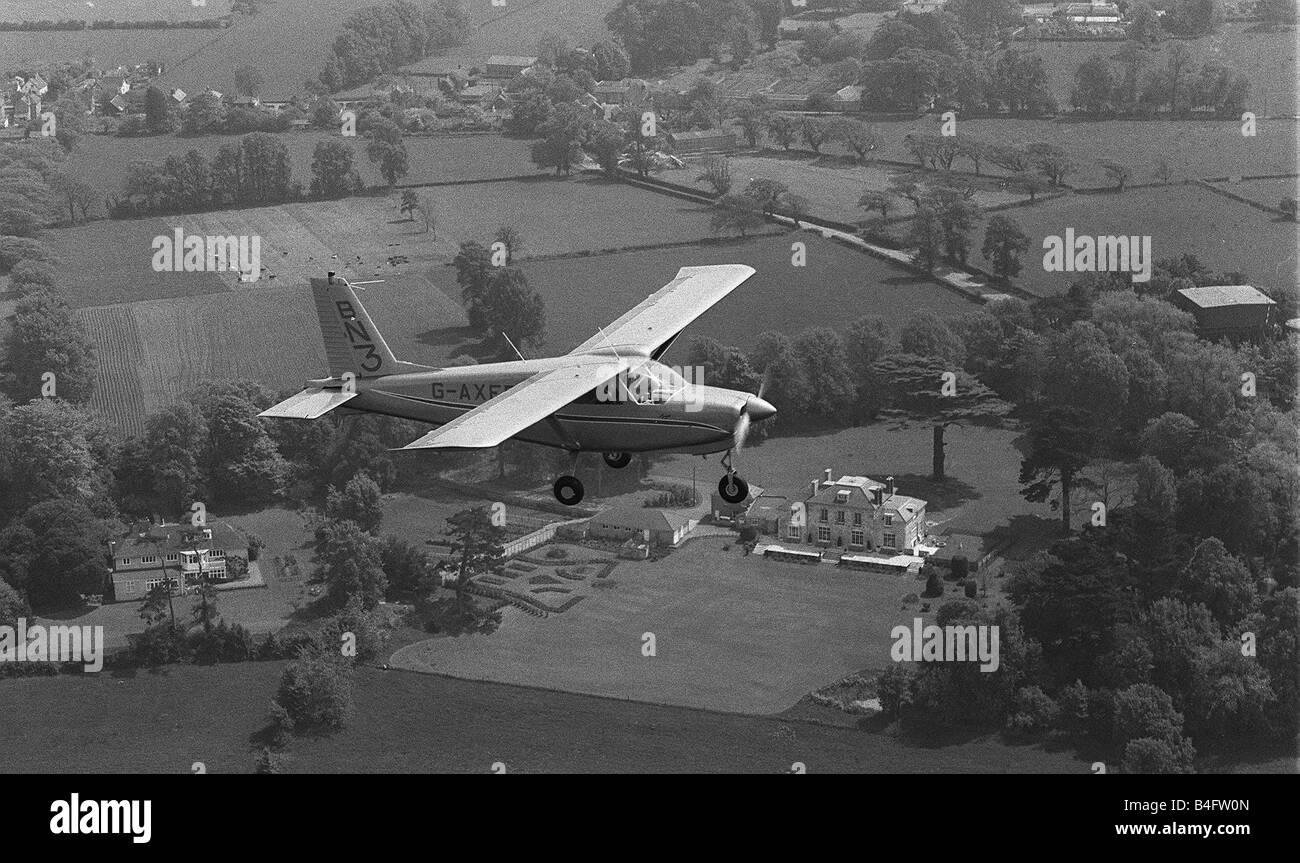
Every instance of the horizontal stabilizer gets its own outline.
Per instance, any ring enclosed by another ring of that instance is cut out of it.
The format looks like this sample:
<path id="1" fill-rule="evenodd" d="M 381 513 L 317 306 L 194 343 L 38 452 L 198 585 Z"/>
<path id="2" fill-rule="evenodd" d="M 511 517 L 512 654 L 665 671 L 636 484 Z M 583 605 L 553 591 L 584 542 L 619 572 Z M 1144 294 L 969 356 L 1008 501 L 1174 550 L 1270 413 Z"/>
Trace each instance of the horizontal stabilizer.
<path id="1" fill-rule="evenodd" d="M 283 401 L 260 413 L 260 417 L 272 417 L 310 419 L 316 419 L 347 402 L 356 396 L 357 392 L 344 392 L 339 390 L 307 389 Z"/>

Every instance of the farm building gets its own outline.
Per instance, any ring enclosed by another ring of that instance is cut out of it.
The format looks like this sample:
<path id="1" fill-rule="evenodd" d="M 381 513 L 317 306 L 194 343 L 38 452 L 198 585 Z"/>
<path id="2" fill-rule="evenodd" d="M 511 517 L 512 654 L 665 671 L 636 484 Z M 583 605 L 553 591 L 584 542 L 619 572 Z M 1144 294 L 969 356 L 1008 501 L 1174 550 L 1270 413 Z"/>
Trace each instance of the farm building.
<path id="1" fill-rule="evenodd" d="M 736 148 L 736 139 L 734 134 L 720 129 L 668 133 L 667 138 L 671 151 L 679 155 L 708 152 L 733 152 Z"/>
<path id="2" fill-rule="evenodd" d="M 1090 3 L 1073 3 L 1067 4 L 1063 12 L 1063 16 L 1072 23 L 1081 24 L 1119 24 L 1121 17 L 1118 7 L 1114 4 L 1106 2 L 1092 2 Z"/>
<path id="3" fill-rule="evenodd" d="M 491 79 L 508 81 L 534 67 L 538 61 L 538 57 L 515 56 L 495 55 L 488 58 L 484 77 Z"/>
<path id="4" fill-rule="evenodd" d="M 226 581 L 247 568 L 232 566 L 228 562 L 234 557 L 246 563 L 248 559 L 247 542 L 236 530 L 222 523 L 201 529 L 181 524 L 145 525 L 121 540 L 110 543 L 111 564 L 110 577 L 116 602 L 144 599 L 151 590 L 168 579 L 175 579 L 176 586 L 183 592 L 204 580 Z"/>
<path id="5" fill-rule="evenodd" d="M 1251 285 L 1191 287 L 1177 291 L 1173 298 L 1175 305 L 1191 313 L 1196 319 L 1199 332 L 1204 337 L 1212 339 L 1223 337 L 1252 340 L 1263 337 L 1276 303 Z"/>
<path id="6" fill-rule="evenodd" d="M 628 78 L 617 81 L 602 81 L 597 83 L 591 94 L 603 105 L 642 105 L 647 101 L 648 93 L 648 84 L 644 80 Z"/>
<path id="7" fill-rule="evenodd" d="M 844 112 L 856 112 L 862 110 L 861 103 L 864 88 L 860 85 L 848 85 L 835 93 L 832 100 L 835 109 Z"/>
<path id="8" fill-rule="evenodd" d="M 463 104 L 485 106 L 494 104 L 502 93 L 502 88 L 496 85 L 488 84 L 479 84 L 472 86 L 466 87 L 457 94 L 457 99 Z"/>
<path id="9" fill-rule="evenodd" d="M 695 525 L 694 521 L 676 513 L 647 508 L 638 509 L 622 507 L 612 507 L 597 513 L 587 522 L 587 535 L 592 538 L 622 541 L 633 539 L 641 539 L 652 545 L 663 547 L 675 547 Z"/>

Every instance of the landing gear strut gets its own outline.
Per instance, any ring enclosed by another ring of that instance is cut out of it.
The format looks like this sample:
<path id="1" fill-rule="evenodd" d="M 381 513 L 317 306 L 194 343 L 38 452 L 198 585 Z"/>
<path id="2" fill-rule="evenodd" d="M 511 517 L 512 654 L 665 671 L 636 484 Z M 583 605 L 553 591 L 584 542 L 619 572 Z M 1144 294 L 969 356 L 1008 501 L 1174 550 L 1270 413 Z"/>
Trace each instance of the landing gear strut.
<path id="1" fill-rule="evenodd" d="M 719 495 L 725 502 L 733 504 L 740 503 L 747 499 L 749 492 L 748 484 L 737 475 L 732 465 L 732 452 L 728 451 L 723 457 L 722 462 L 727 474 L 719 481 L 718 488 Z"/>
<path id="2" fill-rule="evenodd" d="M 621 469 L 626 467 L 630 462 L 632 457 L 630 453 L 623 452 L 619 453 L 613 453 L 607 452 L 603 454 L 603 459 L 608 466 L 615 469 Z"/>

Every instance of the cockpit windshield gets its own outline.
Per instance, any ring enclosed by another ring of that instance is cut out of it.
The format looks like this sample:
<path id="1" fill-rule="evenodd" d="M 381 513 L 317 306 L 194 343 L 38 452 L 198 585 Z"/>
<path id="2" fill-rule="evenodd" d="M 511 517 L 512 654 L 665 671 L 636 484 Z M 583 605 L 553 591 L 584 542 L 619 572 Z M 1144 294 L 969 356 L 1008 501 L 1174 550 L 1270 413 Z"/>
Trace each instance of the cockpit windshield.
<path id="1" fill-rule="evenodd" d="M 626 372 L 625 398 L 640 404 L 662 404 L 680 393 L 687 387 L 688 383 L 677 371 L 668 366 L 657 363 L 645 363 L 630 369 Z"/>

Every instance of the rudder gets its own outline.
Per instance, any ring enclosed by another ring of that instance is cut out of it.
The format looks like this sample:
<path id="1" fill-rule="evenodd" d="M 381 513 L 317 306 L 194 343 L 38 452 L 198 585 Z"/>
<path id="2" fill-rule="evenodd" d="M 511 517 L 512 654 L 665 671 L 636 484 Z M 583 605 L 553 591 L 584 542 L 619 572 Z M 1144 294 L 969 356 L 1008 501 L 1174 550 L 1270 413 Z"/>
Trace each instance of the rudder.
<path id="1" fill-rule="evenodd" d="M 310 279 L 330 374 L 338 378 L 349 372 L 359 378 L 372 378 L 411 370 L 413 365 L 396 359 L 346 279 L 330 273 L 328 277 Z"/>

